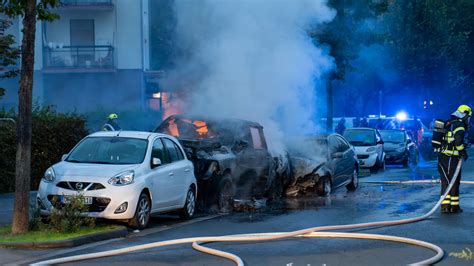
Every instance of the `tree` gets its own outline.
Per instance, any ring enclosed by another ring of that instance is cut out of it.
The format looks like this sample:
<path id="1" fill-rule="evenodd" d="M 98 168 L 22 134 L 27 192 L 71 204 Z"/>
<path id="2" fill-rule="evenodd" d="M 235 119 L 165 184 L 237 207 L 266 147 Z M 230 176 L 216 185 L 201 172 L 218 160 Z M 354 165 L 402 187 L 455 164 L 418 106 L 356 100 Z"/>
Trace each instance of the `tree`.
<path id="1" fill-rule="evenodd" d="M 9 78 L 17 76 L 19 71 L 11 68 L 12 66 L 16 65 L 16 61 L 19 57 L 20 50 L 18 48 L 14 48 L 13 46 L 15 42 L 14 36 L 5 32 L 11 25 L 11 21 L 5 20 L 0 19 L 0 79 L 5 78 Z M 5 89 L 0 87 L 0 100 L 4 93 Z"/>
<path id="2" fill-rule="evenodd" d="M 320 43 L 328 45 L 330 49 L 329 53 L 334 59 L 336 67 L 327 77 L 326 95 L 327 111 L 327 132 L 332 131 L 333 109 L 333 83 L 335 80 L 344 81 L 347 72 L 354 70 L 352 63 L 357 57 L 362 45 L 368 45 L 382 40 L 380 34 L 376 31 L 371 30 L 367 25 L 369 20 L 373 20 L 388 10 L 388 0 L 365 0 L 361 1 L 339 0 L 330 0 L 328 4 L 338 12 L 335 19 L 325 26 L 310 33 L 310 35 Z"/>
<path id="3" fill-rule="evenodd" d="M 29 222 L 29 196 L 30 184 L 31 162 L 31 140 L 32 100 L 33 79 L 34 71 L 34 62 L 36 23 L 37 20 L 42 20 L 51 21 L 60 17 L 56 14 L 52 13 L 49 9 L 59 6 L 59 0 L 0 0 L 0 12 L 6 14 L 11 18 L 22 16 L 23 34 L 21 49 L 21 61 L 18 114 L 17 125 L 17 146 L 15 176 L 15 198 L 12 228 L 12 234 L 18 234 L 28 232 Z"/>
<path id="4" fill-rule="evenodd" d="M 453 99 L 464 101 L 472 100 L 474 93 L 473 85 L 474 81 L 472 64 L 473 60 L 473 41 L 472 26 L 474 22 L 474 4 L 471 0 L 449 1 L 420 0 L 406 1 L 397 0 L 391 3 L 384 23 L 388 27 L 387 43 L 392 49 L 391 55 L 395 66 L 400 74 L 401 84 L 408 88 L 413 87 L 420 91 L 421 95 L 424 99 L 433 99 L 435 103 L 444 103 L 440 107 L 450 110 L 459 103 Z M 450 98 L 449 103 L 446 98 Z"/>

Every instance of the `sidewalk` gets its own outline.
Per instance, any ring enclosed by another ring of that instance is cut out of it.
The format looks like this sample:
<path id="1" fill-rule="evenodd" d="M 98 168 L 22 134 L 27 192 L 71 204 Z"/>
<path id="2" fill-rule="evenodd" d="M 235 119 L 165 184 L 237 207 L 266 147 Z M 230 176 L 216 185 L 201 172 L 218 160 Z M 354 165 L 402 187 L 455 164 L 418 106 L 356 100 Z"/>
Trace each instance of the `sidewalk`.
<path id="1" fill-rule="evenodd" d="M 14 199 L 14 193 L 6 193 L 4 194 L 0 194 L 0 226 L 3 225 L 11 224 L 12 220 L 13 213 Z M 38 191 L 31 191 L 30 194 L 30 204 L 34 204 L 37 192 Z"/>

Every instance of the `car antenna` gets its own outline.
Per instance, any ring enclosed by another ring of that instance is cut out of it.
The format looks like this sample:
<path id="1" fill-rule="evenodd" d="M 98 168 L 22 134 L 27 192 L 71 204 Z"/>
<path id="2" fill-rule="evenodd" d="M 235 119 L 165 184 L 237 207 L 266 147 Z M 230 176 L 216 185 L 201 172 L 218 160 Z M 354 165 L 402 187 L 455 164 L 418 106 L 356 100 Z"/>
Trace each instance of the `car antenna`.
<path id="1" fill-rule="evenodd" d="M 119 136 L 122 131 L 122 129 L 120 129 L 117 134 L 116 137 L 120 137 Z"/>

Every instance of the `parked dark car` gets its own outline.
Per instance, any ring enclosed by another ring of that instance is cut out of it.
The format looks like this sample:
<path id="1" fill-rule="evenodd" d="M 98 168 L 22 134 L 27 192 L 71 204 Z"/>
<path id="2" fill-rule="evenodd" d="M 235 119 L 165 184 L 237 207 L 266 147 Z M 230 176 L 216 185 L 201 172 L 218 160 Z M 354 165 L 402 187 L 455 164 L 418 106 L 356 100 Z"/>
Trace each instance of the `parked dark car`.
<path id="1" fill-rule="evenodd" d="M 216 204 L 220 210 L 232 209 L 234 197 L 243 199 L 264 197 L 271 198 L 277 198 L 281 196 L 283 188 L 282 178 L 289 173 L 288 161 L 280 157 L 273 158 L 268 150 L 263 128 L 259 123 L 236 119 L 222 119 L 184 115 L 173 115 L 166 119 L 155 131 L 168 134 L 177 138 L 185 149 L 187 156 L 194 164 L 195 175 L 198 182 L 198 199 L 203 207 Z"/>
<path id="2" fill-rule="evenodd" d="M 381 134 L 384 141 L 384 147 L 386 155 L 385 160 L 387 164 L 401 164 L 405 167 L 408 167 L 410 163 L 417 166 L 419 159 L 419 154 L 418 147 L 405 130 L 380 130 L 380 134 Z"/>
<path id="3" fill-rule="evenodd" d="M 311 195 L 315 193 L 321 196 L 329 195 L 332 190 L 344 186 L 350 191 L 356 190 L 358 186 L 358 180 L 359 166 L 354 149 L 344 137 L 338 134 L 331 134 L 303 138 L 288 146 L 290 155 L 292 168 L 291 181 L 286 188 L 286 195 L 290 196 Z"/>

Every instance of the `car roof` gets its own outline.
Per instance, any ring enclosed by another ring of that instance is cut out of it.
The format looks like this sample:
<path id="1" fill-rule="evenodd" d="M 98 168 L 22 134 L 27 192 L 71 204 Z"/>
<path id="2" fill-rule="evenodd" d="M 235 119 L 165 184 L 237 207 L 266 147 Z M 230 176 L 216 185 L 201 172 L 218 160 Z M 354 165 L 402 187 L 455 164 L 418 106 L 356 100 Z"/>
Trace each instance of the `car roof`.
<path id="1" fill-rule="evenodd" d="M 404 132 L 407 130 L 401 129 L 382 129 L 378 131 L 397 131 Z"/>
<path id="2" fill-rule="evenodd" d="M 256 122 L 241 119 L 229 118 L 224 118 L 211 116 L 201 115 L 179 114 L 177 115 L 172 115 L 168 117 L 165 121 L 175 118 L 178 119 L 202 120 L 206 122 L 213 123 L 226 123 L 243 125 L 252 126 L 256 127 L 263 128 L 263 126 Z"/>
<path id="3" fill-rule="evenodd" d="M 371 131 L 375 131 L 375 129 L 366 127 L 355 127 L 353 128 L 347 128 L 346 131 L 349 130 L 364 130 Z"/>
<path id="4" fill-rule="evenodd" d="M 118 137 L 131 138 L 144 139 L 148 139 L 151 137 L 160 136 L 160 137 L 164 136 L 168 136 L 169 135 L 159 133 L 140 131 L 99 131 L 101 132 L 96 132 L 89 135 L 88 137 Z"/>

